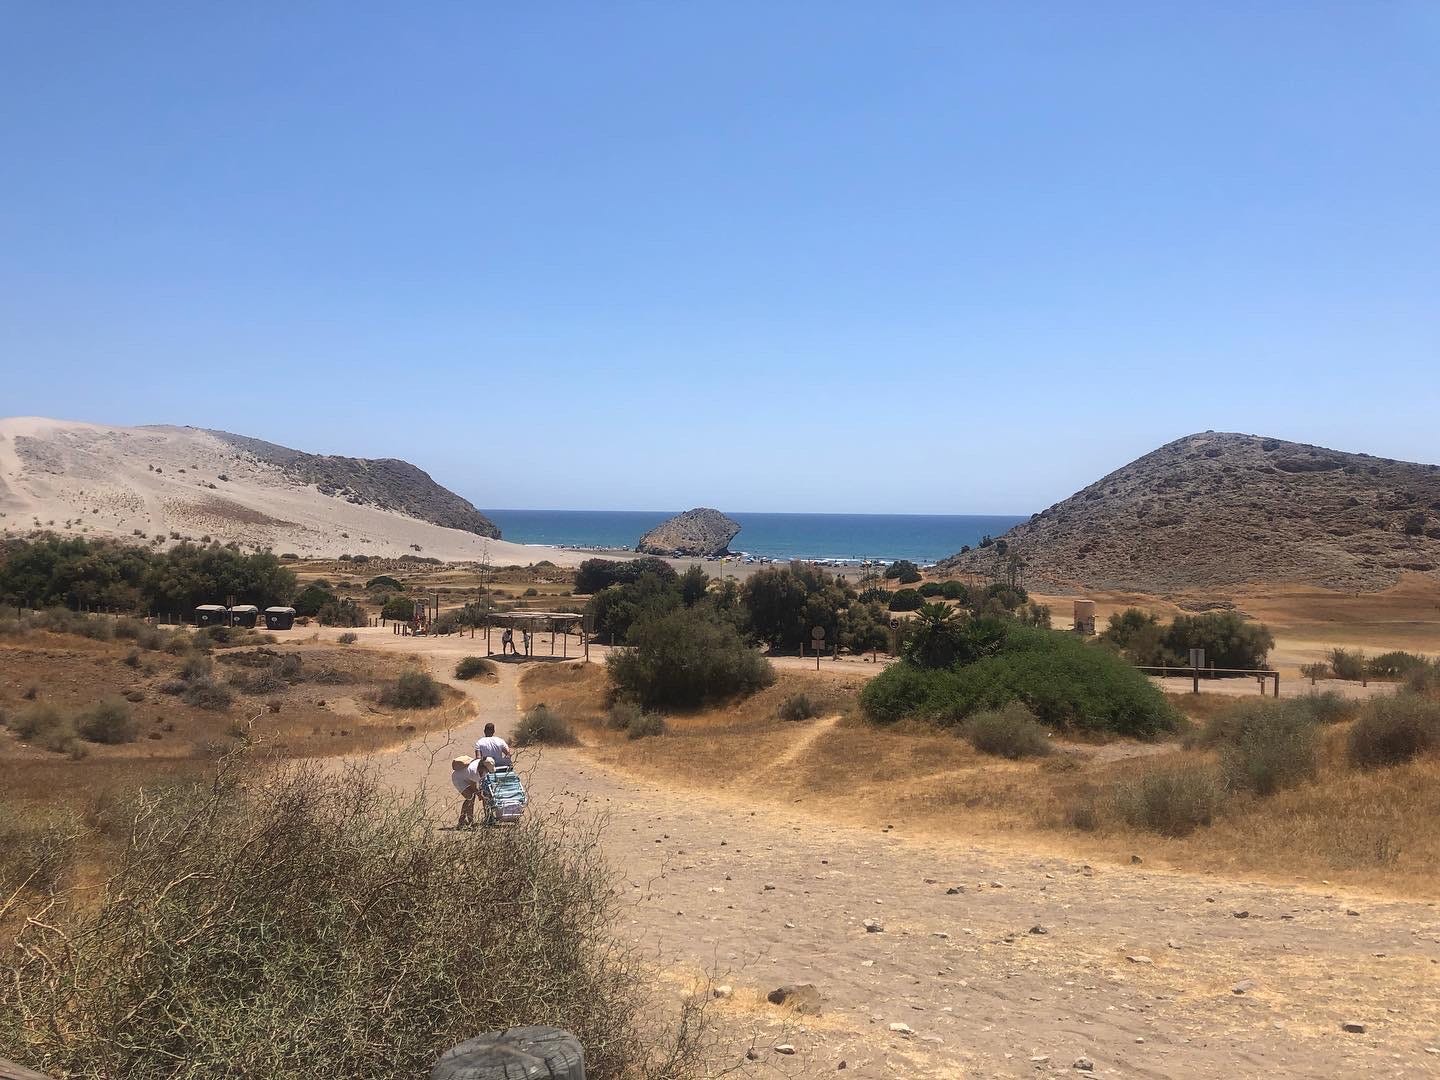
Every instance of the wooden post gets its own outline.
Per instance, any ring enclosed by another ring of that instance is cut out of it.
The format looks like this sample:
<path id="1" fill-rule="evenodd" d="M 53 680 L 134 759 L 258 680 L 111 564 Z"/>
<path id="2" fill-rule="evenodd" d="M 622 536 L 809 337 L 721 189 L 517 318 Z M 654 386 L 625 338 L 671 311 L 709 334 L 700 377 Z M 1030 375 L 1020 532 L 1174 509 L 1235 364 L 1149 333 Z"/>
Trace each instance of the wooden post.
<path id="1" fill-rule="evenodd" d="M 462 1043 L 445 1052 L 430 1072 L 430 1080 L 511 1080 L 524 1077 L 545 1077 L 554 1080 L 586 1080 L 583 1050 L 576 1036 L 557 1027 L 517 1027 L 504 1031 L 488 1033 Z"/>
<path id="2" fill-rule="evenodd" d="M 1280 675 L 1277 669 L 1274 676 L 1274 697 L 1278 699 L 1280 695 Z"/>
<path id="3" fill-rule="evenodd" d="M 1199 667 L 1192 667 L 1192 692 L 1198 695 L 1199 691 L 1200 670 Z"/>

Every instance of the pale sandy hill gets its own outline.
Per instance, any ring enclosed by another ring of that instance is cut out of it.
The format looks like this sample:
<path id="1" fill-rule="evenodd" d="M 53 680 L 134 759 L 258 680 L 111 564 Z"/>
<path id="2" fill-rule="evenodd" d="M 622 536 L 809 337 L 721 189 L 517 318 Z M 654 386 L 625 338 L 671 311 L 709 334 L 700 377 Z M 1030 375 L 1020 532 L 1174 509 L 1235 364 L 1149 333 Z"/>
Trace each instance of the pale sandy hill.
<path id="1" fill-rule="evenodd" d="M 23 535 L 41 527 L 65 535 L 111 536 L 135 540 L 209 539 L 307 556 L 334 556 L 347 553 L 392 557 L 415 553 L 451 561 L 489 557 L 495 564 L 525 564 L 545 558 L 564 563 L 579 562 L 581 554 L 506 542 L 474 531 L 495 528 L 466 501 L 436 485 L 425 473 L 403 462 L 296 455 L 288 461 L 256 450 L 240 438 L 189 427 L 153 426 L 127 428 L 80 422 L 27 417 L 0 419 L 0 532 Z M 348 485 L 329 482 L 316 469 L 296 470 L 295 459 L 334 464 L 355 481 Z M 438 508 L 434 517 L 467 526 L 457 529 L 388 507 Z M 252 446 L 283 451 L 263 442 Z"/>

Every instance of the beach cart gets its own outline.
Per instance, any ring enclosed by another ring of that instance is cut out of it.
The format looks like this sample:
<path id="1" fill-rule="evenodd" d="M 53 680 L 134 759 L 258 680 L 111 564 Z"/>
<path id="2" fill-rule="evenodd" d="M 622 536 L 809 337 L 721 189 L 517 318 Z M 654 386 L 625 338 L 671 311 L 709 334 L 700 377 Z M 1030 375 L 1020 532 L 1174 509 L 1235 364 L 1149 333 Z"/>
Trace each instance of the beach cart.
<path id="1" fill-rule="evenodd" d="M 484 806 L 484 822 L 488 825 L 518 822 L 523 815 L 527 802 L 527 796 L 518 774 L 510 767 L 497 767 L 491 778 L 491 798 Z"/>

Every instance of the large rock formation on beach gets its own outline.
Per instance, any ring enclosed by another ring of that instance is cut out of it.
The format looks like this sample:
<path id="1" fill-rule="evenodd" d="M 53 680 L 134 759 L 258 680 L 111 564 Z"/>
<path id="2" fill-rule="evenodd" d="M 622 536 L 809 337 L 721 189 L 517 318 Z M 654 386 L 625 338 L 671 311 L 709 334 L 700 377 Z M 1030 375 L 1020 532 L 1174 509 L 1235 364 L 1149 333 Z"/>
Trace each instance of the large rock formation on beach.
<path id="1" fill-rule="evenodd" d="M 645 534 L 638 543 L 636 550 L 645 554 L 672 557 L 718 557 L 728 553 L 730 541 L 740 532 L 741 525 L 715 509 L 695 508 L 669 518 Z"/>
<path id="2" fill-rule="evenodd" d="M 110 535 L 154 544 L 201 538 L 306 555 L 364 554 L 387 557 L 418 554 L 446 559 L 486 558 L 530 562 L 534 553 L 499 540 L 499 529 L 464 498 L 436 483 L 427 473 L 405 461 L 310 454 L 244 436 L 196 428 L 163 426 L 122 427 L 38 418 L 0 419 L 0 531 L 15 534 L 44 528 L 62 535 Z"/>
<path id="3" fill-rule="evenodd" d="M 1252 435 L 1208 432 L 1176 440 L 1119 469 L 1009 531 L 994 544 L 950 557 L 937 567 L 937 572 L 996 572 L 1015 554 L 1025 563 L 1021 579 L 1032 588 L 1060 590 L 1105 589 L 1171 593 L 1255 584 L 1296 583 L 1350 591 L 1375 591 L 1394 585 L 1403 571 L 1434 573 L 1440 566 L 1440 466 L 1410 463 Z"/>

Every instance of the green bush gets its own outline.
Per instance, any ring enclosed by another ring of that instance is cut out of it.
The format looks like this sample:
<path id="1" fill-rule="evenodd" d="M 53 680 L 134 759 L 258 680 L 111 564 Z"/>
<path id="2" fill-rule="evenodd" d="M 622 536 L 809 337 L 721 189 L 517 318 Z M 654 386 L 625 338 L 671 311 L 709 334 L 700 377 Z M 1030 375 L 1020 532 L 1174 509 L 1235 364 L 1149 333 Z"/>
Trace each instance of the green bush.
<path id="1" fill-rule="evenodd" d="M 606 661 L 612 680 L 624 695 L 650 708 L 687 708 L 755 692 L 773 682 L 774 674 L 770 663 L 748 646 L 732 624 L 699 604 L 647 619 L 630 628 L 630 647 L 612 652 Z"/>
<path id="2" fill-rule="evenodd" d="M 322 625 L 337 627 L 363 627 L 369 625 L 369 618 L 366 612 L 356 601 L 349 599 L 341 599 L 328 602 L 321 607 L 317 616 Z"/>
<path id="3" fill-rule="evenodd" d="M 1144 829 L 1172 837 L 1186 836 L 1198 827 L 1211 825 L 1224 803 L 1224 789 L 1214 771 L 1201 765 L 1153 769 L 1118 783 L 1112 796 L 1116 814 L 1131 827 Z"/>
<path id="4" fill-rule="evenodd" d="M 443 700 L 443 692 L 439 683 L 427 673 L 420 671 L 409 671 L 401 674 L 393 685 L 385 688 L 379 693 L 379 704 L 390 708 L 405 709 L 419 709 L 430 708 L 440 705 Z"/>
<path id="5" fill-rule="evenodd" d="M 83 757 L 85 753 L 72 718 L 50 704 L 37 704 L 22 711 L 8 723 L 18 738 L 52 752 L 69 754 L 73 757 Z"/>
<path id="6" fill-rule="evenodd" d="M 1338 680 L 1361 681 L 1366 675 L 1366 659 L 1363 652 L 1336 647 L 1331 650 L 1328 656 L 1328 666 Z"/>
<path id="7" fill-rule="evenodd" d="M 928 718 L 945 725 L 956 724 L 977 711 L 1000 708 L 1015 700 L 1027 706 L 1042 722 L 1059 728 L 1108 732 L 1144 738 L 1175 730 L 1180 720 L 1163 695 L 1145 676 L 1114 654 L 1065 633 L 1011 625 L 998 652 L 950 669 L 923 669 L 910 662 L 890 666 L 863 688 L 860 701 L 868 717 L 876 722 L 887 723 L 909 716 Z"/>
<path id="8" fill-rule="evenodd" d="M 643 715 L 643 710 L 636 703 L 622 700 L 613 704 L 607 713 L 606 725 L 613 730 L 625 731 Z"/>
<path id="9" fill-rule="evenodd" d="M 1163 635 L 1164 646 L 1178 659 L 1187 660 L 1190 648 L 1204 648 L 1207 662 L 1219 668 L 1258 669 L 1265 668 L 1269 650 L 1275 645 L 1273 635 L 1263 624 L 1247 621 L 1234 611 L 1177 616 Z"/>
<path id="10" fill-rule="evenodd" d="M 678 579 L 678 574 L 668 562 L 655 556 L 629 560 L 589 559 L 582 562 L 576 570 L 574 592 L 584 594 L 594 594 L 609 586 L 631 584 L 647 573 L 655 575 L 668 584 L 674 584 Z"/>
<path id="11" fill-rule="evenodd" d="M 444 1050 L 481 1032 L 531 1024 L 560 1025 L 580 1037 L 589 1075 L 597 1078 L 718 1075 L 702 1048 L 700 1014 L 689 1006 L 672 1033 L 659 1025 L 642 957 L 617 938 L 619 907 L 594 823 L 531 813 L 521 825 L 456 841 L 435 826 L 423 796 L 400 796 L 367 771 L 285 765 L 271 770 L 233 769 L 199 783 L 157 787 L 135 801 L 124 818 L 108 883 L 67 885 L 11 911 L 16 947 L 8 952 L 0 996 L 0 1052 L 57 1075 L 124 1077 L 130 1080 L 215 1076 L 276 1080 L 327 1073 L 354 1078 L 424 1077 Z"/>
<path id="12" fill-rule="evenodd" d="M 969 599 L 969 590 L 964 583 L 952 580 L 941 583 L 941 595 L 945 600 L 957 601 L 964 605 Z"/>
<path id="13" fill-rule="evenodd" d="M 840 643 L 853 654 L 859 655 L 868 652 L 888 651 L 890 647 L 890 632 L 887 613 L 880 604 L 858 601 L 848 605 L 840 614 L 838 632 Z M 888 603 L 888 592 L 884 599 Z"/>
<path id="14" fill-rule="evenodd" d="M 483 675 L 488 676 L 498 676 L 498 668 L 494 662 L 482 657 L 474 656 L 467 656 L 457 664 L 454 674 L 455 678 L 462 680 L 469 680 Z"/>
<path id="15" fill-rule="evenodd" d="M 782 701 L 777 711 L 778 718 L 785 721 L 801 721 L 811 719 L 820 715 L 820 708 L 803 692 L 797 692 L 789 695 Z"/>
<path id="16" fill-rule="evenodd" d="M 365 586 L 366 590 L 375 590 L 388 592 L 401 593 L 405 592 L 405 585 L 400 581 L 388 575 L 380 575 L 367 581 Z"/>
<path id="17" fill-rule="evenodd" d="M 1348 756 L 1353 765 L 1363 768 L 1387 767 L 1402 764 L 1418 756 L 1440 750 L 1440 703 L 1411 693 L 1403 693 L 1369 699 L 1348 735 Z"/>
<path id="18" fill-rule="evenodd" d="M 922 596 L 917 590 L 909 588 L 902 588 L 890 595 L 888 607 L 891 612 L 905 612 L 918 610 L 924 603 Z"/>
<path id="19" fill-rule="evenodd" d="M 1424 656 L 1403 651 L 1392 651 L 1376 656 L 1368 662 L 1368 673 L 1371 678 L 1387 680 L 1396 680 L 1406 678 L 1415 672 L 1429 667 L 1430 661 Z"/>
<path id="20" fill-rule="evenodd" d="M 229 688 L 207 676 L 191 680 L 185 687 L 181 695 L 182 699 L 191 706 L 212 711 L 223 711 L 229 708 L 233 701 L 233 695 Z"/>
<path id="21" fill-rule="evenodd" d="M 515 728 L 511 741 L 517 747 L 538 745 L 571 746 L 578 745 L 579 739 L 569 724 L 562 718 L 543 704 L 537 704 L 524 715 Z"/>
<path id="22" fill-rule="evenodd" d="M 313 583 L 295 595 L 292 604 L 298 616 L 309 617 L 317 616 L 323 607 L 337 601 L 337 597 L 329 588 L 317 583 Z"/>
<path id="23" fill-rule="evenodd" d="M 855 598 L 852 590 L 833 575 L 811 563 L 797 561 L 783 567 L 767 567 L 752 575 L 742 587 L 742 601 L 749 627 L 755 638 L 777 650 L 796 650 L 811 639 L 813 626 L 822 626 L 830 633 L 838 628 L 844 612 Z"/>
<path id="24" fill-rule="evenodd" d="M 1328 663 L 1322 662 L 1303 664 L 1299 669 L 1300 675 L 1309 680 L 1313 684 L 1318 680 L 1331 678 L 1333 673 Z"/>
<path id="25" fill-rule="evenodd" d="M 1314 777 L 1317 770 L 1318 724 L 1314 713 L 1304 702 L 1264 699 L 1235 706 L 1213 719 L 1206 729 L 1206 739 L 1220 747 L 1221 774 L 1229 790 L 1245 790 L 1265 797 Z"/>
<path id="26" fill-rule="evenodd" d="M 139 725 L 132 715 L 129 705 L 121 698 L 109 698 L 97 703 L 81 714 L 76 725 L 78 734 L 88 741 L 106 744 L 119 744 L 133 742 L 138 736 Z"/>
<path id="27" fill-rule="evenodd" d="M 884 578 L 896 580 L 903 584 L 911 584 L 920 581 L 922 576 L 918 566 L 910 560 L 901 559 L 890 564 L 884 572 Z"/>
<path id="28" fill-rule="evenodd" d="M 668 729 L 666 722 L 660 714 L 652 712 L 642 712 L 626 729 L 628 739 L 633 740 L 637 739 L 664 735 Z"/>
<path id="29" fill-rule="evenodd" d="M 930 599 L 939 596 L 943 596 L 943 586 L 938 582 L 930 581 L 919 585 L 917 590 L 923 598 Z"/>
<path id="30" fill-rule="evenodd" d="M 1033 756 L 1043 756 L 1052 752 L 1048 732 L 1024 705 L 1014 702 L 1000 709 L 984 710 L 970 717 L 961 727 L 961 734 L 980 752 L 1013 760 Z"/>

